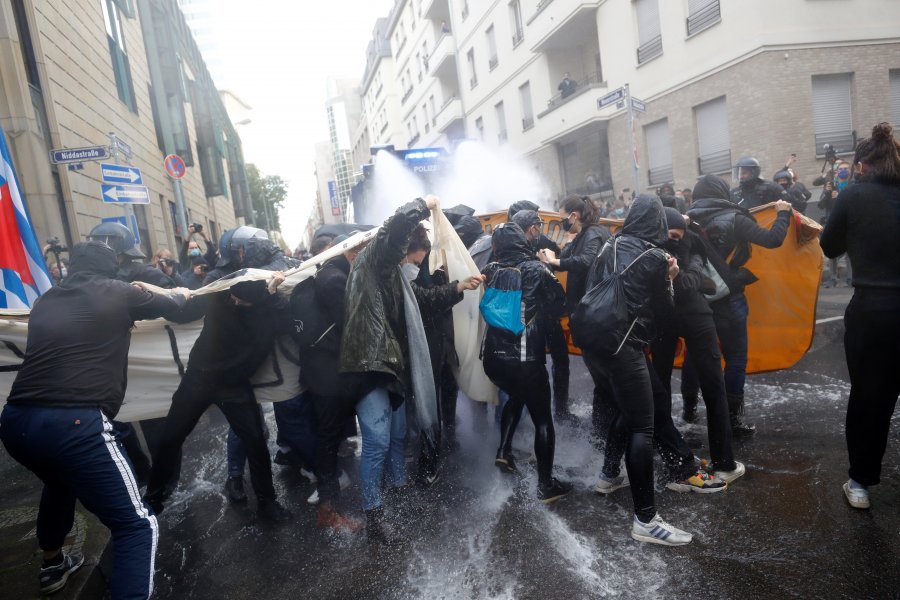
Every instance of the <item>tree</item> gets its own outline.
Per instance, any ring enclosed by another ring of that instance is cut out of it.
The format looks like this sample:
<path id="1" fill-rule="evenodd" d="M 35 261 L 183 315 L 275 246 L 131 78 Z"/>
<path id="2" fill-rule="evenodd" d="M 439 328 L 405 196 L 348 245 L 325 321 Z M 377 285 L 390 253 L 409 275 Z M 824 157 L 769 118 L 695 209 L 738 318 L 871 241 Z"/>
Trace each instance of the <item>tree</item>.
<path id="1" fill-rule="evenodd" d="M 257 226 L 264 227 L 268 230 L 280 230 L 280 225 L 278 209 L 282 207 L 287 195 L 287 183 L 278 175 L 264 175 L 254 164 L 247 164 L 245 168 L 254 214 L 254 220 Z"/>

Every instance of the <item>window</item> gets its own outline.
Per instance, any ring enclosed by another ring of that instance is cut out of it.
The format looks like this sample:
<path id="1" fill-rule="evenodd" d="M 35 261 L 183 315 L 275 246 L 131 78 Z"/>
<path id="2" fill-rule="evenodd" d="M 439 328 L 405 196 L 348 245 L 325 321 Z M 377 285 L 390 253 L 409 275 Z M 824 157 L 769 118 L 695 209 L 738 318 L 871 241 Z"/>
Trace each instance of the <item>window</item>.
<path id="1" fill-rule="evenodd" d="M 475 126 L 481 141 L 484 141 L 484 126 L 482 117 L 478 117 L 475 121 Z"/>
<path id="2" fill-rule="evenodd" d="M 508 134 L 506 124 L 504 103 L 501 101 L 495 105 L 495 112 L 498 124 L 498 142 L 502 143 L 508 140 Z"/>
<path id="3" fill-rule="evenodd" d="M 638 36 L 637 63 L 642 64 L 662 54 L 662 47 L 658 0 L 635 0 L 635 8 L 637 16 Z"/>
<path id="4" fill-rule="evenodd" d="M 688 0 L 688 9 L 689 15 L 686 21 L 687 35 L 691 36 L 712 26 L 721 21 L 721 16 L 719 4 L 719 0 Z"/>
<path id="5" fill-rule="evenodd" d="M 486 30 L 486 34 L 489 52 L 489 70 L 492 70 L 498 66 L 498 59 L 495 30 L 493 24 Z"/>
<path id="6" fill-rule="evenodd" d="M 432 125 L 436 125 L 436 118 L 437 114 L 435 98 L 433 94 L 429 98 L 429 104 L 431 109 L 432 119 Z"/>
<path id="7" fill-rule="evenodd" d="M 815 152 L 817 156 L 824 156 L 823 146 L 828 143 L 838 152 L 852 152 L 855 146 L 855 135 L 852 124 L 851 105 L 851 85 L 852 73 L 812 76 L 812 94 L 815 137 Z"/>
<path id="8" fill-rule="evenodd" d="M 699 175 L 730 172 L 731 166 L 730 140 L 725 97 L 724 96 L 694 107 L 697 130 L 699 154 L 698 161 Z"/>
<path id="9" fill-rule="evenodd" d="M 469 68 L 470 76 L 470 89 L 474 89 L 477 85 L 477 75 L 475 66 L 474 49 L 475 48 L 471 48 L 467 53 L 467 60 Z"/>
<path id="10" fill-rule="evenodd" d="M 530 129 L 534 126 L 534 117 L 530 87 L 530 82 L 527 82 L 519 87 L 519 92 L 522 111 L 522 127 L 523 131 Z"/>
<path id="11" fill-rule="evenodd" d="M 673 181 L 672 156 L 671 143 L 667 119 L 662 119 L 644 127 L 645 141 L 648 156 L 649 182 L 651 186 Z"/>
<path id="12" fill-rule="evenodd" d="M 119 99 L 128 107 L 131 112 L 137 113 L 137 107 L 131 75 L 130 66 L 125 44 L 121 22 L 120 3 L 126 0 L 115 2 L 111 0 L 100 0 L 104 15 L 107 36 Z"/>
<path id="13" fill-rule="evenodd" d="M 521 5 L 520 0 L 512 0 L 509 4 L 509 11 L 511 30 L 513 31 L 512 44 L 514 48 L 522 42 L 524 38 L 524 30 L 522 20 Z"/>
<path id="14" fill-rule="evenodd" d="M 890 84 L 890 115 L 894 129 L 900 129 L 900 70 L 891 70 L 889 74 Z"/>

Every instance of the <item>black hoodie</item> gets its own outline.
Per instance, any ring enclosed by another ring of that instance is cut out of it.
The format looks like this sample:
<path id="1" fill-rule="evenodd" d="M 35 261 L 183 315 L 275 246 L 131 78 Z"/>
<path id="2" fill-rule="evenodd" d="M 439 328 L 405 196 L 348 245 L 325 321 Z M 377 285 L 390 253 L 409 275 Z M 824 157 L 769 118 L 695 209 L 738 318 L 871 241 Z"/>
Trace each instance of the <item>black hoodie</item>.
<path id="1" fill-rule="evenodd" d="M 489 283 L 493 275 L 504 266 L 520 269 L 522 282 L 522 294 L 525 328 L 521 335 L 517 336 L 507 331 L 489 327 L 485 337 L 482 361 L 505 363 L 534 362 L 543 364 L 545 360 L 546 323 L 560 318 L 564 312 L 565 296 L 562 286 L 553 274 L 535 257 L 526 240 L 522 229 L 514 223 L 505 223 L 496 228 L 492 236 L 495 262 L 488 264 L 483 271 Z"/>
<path id="2" fill-rule="evenodd" d="M 114 418 L 121 406 L 125 393 L 130 331 L 136 320 L 156 318 L 178 310 L 184 300 L 182 295 L 166 296 L 155 295 L 113 278 L 118 268 L 114 251 L 102 242 L 91 241 L 73 246 L 70 258 L 69 275 L 57 286 L 50 289 L 36 301 L 30 315 L 25 359 L 13 385 L 8 400 L 9 404 L 24 404 L 58 407 L 98 407 L 110 418 Z"/>

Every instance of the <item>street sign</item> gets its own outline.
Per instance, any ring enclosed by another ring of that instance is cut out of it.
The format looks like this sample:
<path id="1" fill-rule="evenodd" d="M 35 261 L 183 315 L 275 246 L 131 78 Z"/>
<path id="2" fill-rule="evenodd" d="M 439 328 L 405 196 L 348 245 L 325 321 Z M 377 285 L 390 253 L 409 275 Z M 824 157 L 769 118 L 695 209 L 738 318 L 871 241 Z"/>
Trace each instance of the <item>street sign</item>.
<path id="1" fill-rule="evenodd" d="M 108 163 L 101 163 L 101 169 L 102 179 L 104 183 L 121 183 L 134 185 L 138 185 L 142 184 L 142 175 L 139 168 L 125 165 L 119 165 Z"/>
<path id="2" fill-rule="evenodd" d="M 637 111 L 641 113 L 646 113 L 646 104 L 644 101 L 631 97 L 632 106 L 633 110 Z"/>
<path id="3" fill-rule="evenodd" d="M 113 141 L 118 151 L 120 152 L 129 160 L 133 157 L 133 152 L 131 146 L 124 141 L 117 137 L 118 136 L 113 135 Z"/>
<path id="4" fill-rule="evenodd" d="M 601 97 L 597 102 L 599 110 L 609 105 L 619 101 L 625 98 L 625 93 L 624 88 L 619 88 Z"/>
<path id="5" fill-rule="evenodd" d="M 77 163 L 87 161 L 94 161 L 106 159 L 110 157 L 109 149 L 105 146 L 94 146 L 90 147 L 54 149 L 50 151 L 51 164 L 60 164 Z"/>
<path id="6" fill-rule="evenodd" d="M 102 199 L 105 203 L 126 204 L 149 204 L 150 198 L 148 188 L 144 186 L 132 185 L 118 185 L 102 184 Z"/>
<path id="7" fill-rule="evenodd" d="M 183 177 L 186 171 L 186 167 L 183 159 L 179 155 L 171 154 L 166 156 L 164 162 L 165 169 L 169 176 L 175 179 L 179 179 Z"/>

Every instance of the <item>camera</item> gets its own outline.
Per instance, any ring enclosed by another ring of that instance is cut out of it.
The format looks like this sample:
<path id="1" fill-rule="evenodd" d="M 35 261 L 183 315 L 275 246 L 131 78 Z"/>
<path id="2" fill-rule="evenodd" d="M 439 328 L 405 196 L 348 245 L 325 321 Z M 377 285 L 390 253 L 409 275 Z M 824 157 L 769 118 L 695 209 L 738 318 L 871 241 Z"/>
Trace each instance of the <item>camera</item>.
<path id="1" fill-rule="evenodd" d="M 61 253 L 68 252 L 68 249 L 60 244 L 60 241 L 58 237 L 52 237 L 46 240 L 46 244 L 49 246 L 48 251 L 53 253 L 57 255 Z"/>
<path id="2" fill-rule="evenodd" d="M 194 229 L 196 233 L 199 233 L 203 231 L 203 225 L 199 223 L 192 223 L 191 225 Z"/>
<path id="3" fill-rule="evenodd" d="M 837 153 L 840 151 L 827 143 L 823 145 L 823 153 L 825 157 L 826 162 L 836 162 L 837 158 Z"/>

